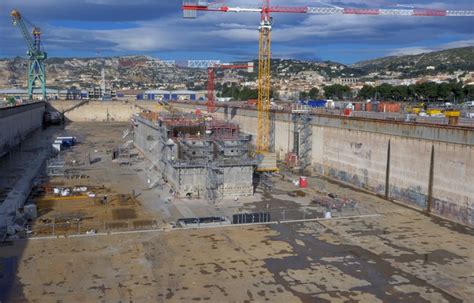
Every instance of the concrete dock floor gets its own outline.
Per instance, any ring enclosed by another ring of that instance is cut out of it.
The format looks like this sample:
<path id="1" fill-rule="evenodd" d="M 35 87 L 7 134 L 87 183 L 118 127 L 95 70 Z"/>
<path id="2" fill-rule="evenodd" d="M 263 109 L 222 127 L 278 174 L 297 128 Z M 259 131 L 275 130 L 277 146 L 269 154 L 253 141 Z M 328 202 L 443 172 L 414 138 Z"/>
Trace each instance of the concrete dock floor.
<path id="1" fill-rule="evenodd" d="M 172 231 L 77 238 L 21 241 L 5 245 L 0 250 L 3 271 L 0 286 L 9 292 L 11 302 L 126 302 L 189 302 L 198 301 L 223 302 L 467 302 L 474 296 L 473 253 L 473 231 L 431 219 L 410 210 L 387 207 L 388 211 L 382 217 L 278 225 Z"/>
<path id="2" fill-rule="evenodd" d="M 287 193 L 296 189 L 289 181 L 276 178 L 273 192 L 263 192 L 259 189 L 254 199 L 220 201 L 211 205 L 205 202 L 181 200 L 167 203 L 166 189 L 146 189 L 143 171 L 147 165 L 141 163 L 121 168 L 110 163 L 106 152 L 110 147 L 102 142 L 113 133 L 120 133 L 122 125 L 96 127 L 92 124 L 71 124 L 67 130 L 84 138 L 84 144 L 70 154 L 79 159 L 90 149 L 100 159 L 89 171 L 90 178 L 106 185 L 118 194 L 125 194 L 135 190 L 142 194 L 137 198 L 145 211 L 163 222 L 188 214 L 201 214 L 224 211 L 265 210 L 279 211 L 289 208 L 313 209 L 309 198 L 317 192 L 324 191 L 355 199 L 364 213 L 376 213 L 380 216 L 348 219 L 334 219 L 315 222 L 212 228 L 188 230 L 154 231 L 139 233 L 46 239 L 40 238 L 0 243 L 0 302 L 464 302 L 469 302 L 474 296 L 474 229 L 431 217 L 362 192 L 314 177 L 309 179 L 310 186 L 304 197 L 291 197 Z M 117 144 L 117 140 L 107 144 Z"/>

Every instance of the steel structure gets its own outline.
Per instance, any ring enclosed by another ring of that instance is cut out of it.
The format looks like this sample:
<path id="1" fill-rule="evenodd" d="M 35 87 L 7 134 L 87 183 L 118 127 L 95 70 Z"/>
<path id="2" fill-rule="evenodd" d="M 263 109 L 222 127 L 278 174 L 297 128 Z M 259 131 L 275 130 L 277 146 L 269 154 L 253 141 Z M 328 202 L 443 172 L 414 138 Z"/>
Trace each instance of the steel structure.
<path id="1" fill-rule="evenodd" d="M 219 65 L 221 61 L 217 60 L 188 60 L 187 63 L 187 67 L 192 68 L 208 68 L 215 65 Z"/>
<path id="2" fill-rule="evenodd" d="M 253 72 L 254 66 L 253 62 L 249 62 L 248 64 L 239 64 L 235 65 L 227 64 L 217 64 L 217 63 L 213 65 L 208 67 L 208 71 L 207 94 L 207 109 L 208 113 L 214 113 L 215 111 L 215 69 L 247 69 L 248 72 Z"/>
<path id="3" fill-rule="evenodd" d="M 312 138 L 313 134 L 311 120 L 312 122 L 312 117 L 311 113 L 309 109 L 297 109 L 292 111 L 292 118 L 294 126 L 294 141 L 293 152 L 298 156 L 298 160 L 301 172 L 303 174 L 309 169 L 311 165 L 312 143 Z"/>
<path id="4" fill-rule="evenodd" d="M 313 7 L 304 7 L 270 6 L 270 0 L 263 0 L 261 7 L 231 7 L 218 2 L 209 3 L 201 0 L 185 0 L 182 7 L 185 18 L 196 18 L 198 11 L 225 12 L 231 12 L 238 13 L 242 12 L 251 13 L 259 13 L 261 17 L 259 30 L 260 34 L 259 43 L 259 77 L 258 81 L 259 87 L 258 110 L 259 125 L 257 139 L 257 153 L 267 153 L 270 149 L 270 62 L 270 50 L 272 22 L 271 13 L 292 13 L 326 15 L 358 15 L 381 16 L 416 16 L 449 17 L 474 16 L 474 10 L 446 10 L 436 9 L 414 8 L 381 9 L 377 8 L 346 8 L 320 3 L 327 6 Z"/>
<path id="5" fill-rule="evenodd" d="M 46 74 L 44 61 L 47 57 L 47 53 L 41 48 L 41 31 L 39 27 L 33 26 L 31 36 L 25 22 L 26 20 L 18 10 L 12 10 L 11 15 L 14 26 L 18 27 L 27 45 L 27 54 L 29 58 L 28 77 L 28 98 L 32 99 L 37 79 L 40 83 L 43 100 L 47 99 L 46 90 Z"/>

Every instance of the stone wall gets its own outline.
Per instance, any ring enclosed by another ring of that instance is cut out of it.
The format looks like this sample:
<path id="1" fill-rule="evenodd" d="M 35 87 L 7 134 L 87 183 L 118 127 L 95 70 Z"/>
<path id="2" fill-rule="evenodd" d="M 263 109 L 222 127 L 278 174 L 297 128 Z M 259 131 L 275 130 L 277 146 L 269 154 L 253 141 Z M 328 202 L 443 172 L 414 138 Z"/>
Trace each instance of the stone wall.
<path id="1" fill-rule="evenodd" d="M 0 109 L 0 157 L 17 145 L 29 134 L 42 126 L 43 116 L 45 109 L 45 103 L 40 102 L 38 103 L 28 104 L 20 106 Z"/>
<path id="2" fill-rule="evenodd" d="M 62 113 L 64 112 L 64 115 L 67 120 L 77 122 L 113 122 L 111 121 L 124 122 L 129 121 L 132 115 L 140 112 L 145 109 L 155 111 L 160 111 L 162 107 L 157 102 L 136 102 L 132 101 L 128 102 L 124 101 L 90 101 L 81 105 L 81 101 L 66 101 L 63 100 L 59 101 L 53 101 L 49 102 L 53 108 Z"/>

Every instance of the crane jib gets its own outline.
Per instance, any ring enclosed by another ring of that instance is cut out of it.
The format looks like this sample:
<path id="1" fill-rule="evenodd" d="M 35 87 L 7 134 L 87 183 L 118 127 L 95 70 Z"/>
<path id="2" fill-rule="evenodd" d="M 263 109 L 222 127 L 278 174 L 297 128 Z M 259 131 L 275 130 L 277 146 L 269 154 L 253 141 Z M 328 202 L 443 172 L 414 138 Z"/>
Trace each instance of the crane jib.
<path id="1" fill-rule="evenodd" d="M 430 9 L 392 9 L 370 8 L 351 8 L 329 7 L 300 7 L 278 6 L 273 6 L 265 8 L 265 12 L 272 13 L 304 13 L 326 15 L 351 15 L 384 16 L 416 16 L 439 17 L 451 17 L 474 16 L 474 10 L 452 10 Z M 236 12 L 234 13 L 247 12 L 262 13 L 264 8 L 252 7 L 206 6 L 207 5 L 186 5 L 186 4 L 181 7 L 185 11 L 202 11 L 225 12 Z"/>

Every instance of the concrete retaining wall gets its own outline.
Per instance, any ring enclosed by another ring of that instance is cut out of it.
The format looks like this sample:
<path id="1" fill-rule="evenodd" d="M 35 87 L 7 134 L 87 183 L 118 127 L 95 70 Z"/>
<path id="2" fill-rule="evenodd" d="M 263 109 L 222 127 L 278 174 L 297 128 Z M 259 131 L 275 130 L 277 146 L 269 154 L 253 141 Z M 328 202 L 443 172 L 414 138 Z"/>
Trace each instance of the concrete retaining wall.
<path id="1" fill-rule="evenodd" d="M 155 111 L 158 111 L 162 108 L 155 102 L 140 102 L 108 101 L 91 101 L 75 108 L 81 101 L 51 101 L 50 103 L 53 108 L 62 113 L 65 112 L 65 118 L 71 121 L 78 122 L 104 122 L 111 121 L 125 122 L 130 120 L 131 115 L 141 112 L 144 109 Z"/>
<path id="2" fill-rule="evenodd" d="M 38 103 L 28 104 L 20 106 L 0 109 L 0 157 L 9 151 L 13 147 L 19 144 L 28 134 L 42 126 L 43 116 L 45 109 L 45 103 L 40 102 Z"/>
<path id="3" fill-rule="evenodd" d="M 398 122 L 326 116 L 315 116 L 312 123 L 312 166 L 315 172 L 333 179 L 351 184 L 409 205 L 469 225 L 474 225 L 474 143 L 474 128 L 426 125 Z M 275 150 L 280 157 L 293 149 L 293 124 L 288 113 L 276 113 L 275 118 Z M 216 115 L 220 118 L 231 120 L 240 123 L 242 130 L 255 136 L 257 128 L 257 112 L 253 110 L 220 107 Z M 196 105 L 176 104 L 174 106 L 185 111 L 195 110 Z"/>

